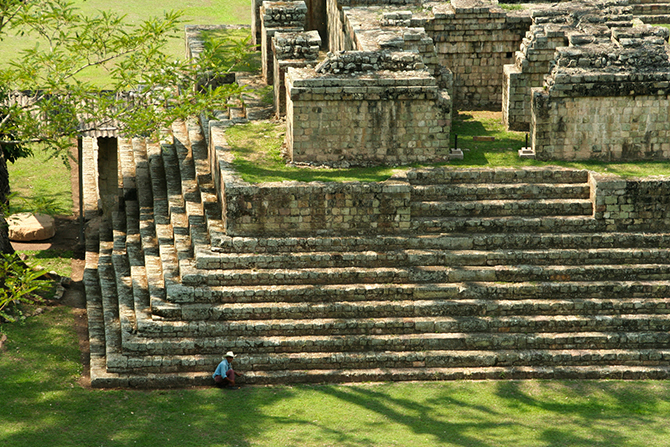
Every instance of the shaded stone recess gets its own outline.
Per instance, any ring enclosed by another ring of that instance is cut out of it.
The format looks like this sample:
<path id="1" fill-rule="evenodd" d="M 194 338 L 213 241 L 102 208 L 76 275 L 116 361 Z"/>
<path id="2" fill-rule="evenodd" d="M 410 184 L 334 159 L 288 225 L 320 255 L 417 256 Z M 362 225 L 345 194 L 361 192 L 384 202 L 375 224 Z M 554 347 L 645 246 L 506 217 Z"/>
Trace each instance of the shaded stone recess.
<path id="1" fill-rule="evenodd" d="M 273 39 L 274 67 L 274 105 L 275 113 L 279 116 L 284 115 L 286 110 L 286 94 L 285 75 L 288 68 L 301 68 L 316 65 L 321 44 L 321 39 L 317 31 L 310 31 L 299 33 L 276 33 Z"/>

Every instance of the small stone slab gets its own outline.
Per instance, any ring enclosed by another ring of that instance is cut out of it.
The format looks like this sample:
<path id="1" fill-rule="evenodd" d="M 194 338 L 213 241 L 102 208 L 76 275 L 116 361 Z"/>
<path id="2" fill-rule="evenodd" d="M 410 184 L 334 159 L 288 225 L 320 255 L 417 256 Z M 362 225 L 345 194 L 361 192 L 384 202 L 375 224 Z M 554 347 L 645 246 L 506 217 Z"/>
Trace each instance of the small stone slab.
<path id="1" fill-rule="evenodd" d="M 495 137 L 493 136 L 473 136 L 473 141 L 491 142 L 495 141 Z"/>
<path id="2" fill-rule="evenodd" d="M 524 147 L 520 149 L 519 149 L 518 153 L 520 158 L 535 159 L 536 157 L 535 151 L 530 147 Z"/>
<path id="3" fill-rule="evenodd" d="M 449 159 L 458 159 L 462 160 L 464 157 L 463 150 L 459 149 L 453 149 L 453 147 L 450 151 L 449 155 Z"/>
<path id="4" fill-rule="evenodd" d="M 10 241 L 21 242 L 41 241 L 52 238 L 56 233 L 54 217 L 44 214 L 20 213 L 9 216 L 7 220 L 9 237 Z"/>

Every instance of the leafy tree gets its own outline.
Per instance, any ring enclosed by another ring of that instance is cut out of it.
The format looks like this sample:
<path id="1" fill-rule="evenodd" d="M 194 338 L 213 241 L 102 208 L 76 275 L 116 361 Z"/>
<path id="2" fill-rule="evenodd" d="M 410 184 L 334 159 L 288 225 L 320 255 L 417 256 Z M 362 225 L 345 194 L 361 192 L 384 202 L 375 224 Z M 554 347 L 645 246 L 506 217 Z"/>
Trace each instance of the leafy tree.
<path id="1" fill-rule="evenodd" d="M 241 94 L 241 88 L 235 85 L 202 88 L 201 73 L 216 70 L 215 51 L 206 51 L 195 61 L 174 61 L 164 51 L 165 43 L 172 38 L 182 38 L 180 13 L 170 12 L 137 25 L 125 24 L 123 16 L 110 12 L 102 12 L 92 17 L 84 15 L 68 0 L 0 0 L 0 39 L 12 38 L 13 33 L 34 35 L 38 42 L 33 48 L 20 52 L 7 68 L 0 71 L 0 203 L 6 203 L 10 189 L 6 163 L 30 154 L 30 144 L 40 142 L 60 156 L 66 156 L 74 138 L 82 131 L 98 125 L 116 123 L 121 132 L 129 136 L 153 134 L 176 119 L 194 115 L 218 107 Z M 110 85 L 102 86 L 84 80 L 83 74 L 93 67 L 101 67 L 109 72 L 111 79 Z M 13 251 L 7 237 L 7 225 L 0 211 L 0 252 L 9 253 Z M 235 57 L 244 58 L 243 52 Z"/>

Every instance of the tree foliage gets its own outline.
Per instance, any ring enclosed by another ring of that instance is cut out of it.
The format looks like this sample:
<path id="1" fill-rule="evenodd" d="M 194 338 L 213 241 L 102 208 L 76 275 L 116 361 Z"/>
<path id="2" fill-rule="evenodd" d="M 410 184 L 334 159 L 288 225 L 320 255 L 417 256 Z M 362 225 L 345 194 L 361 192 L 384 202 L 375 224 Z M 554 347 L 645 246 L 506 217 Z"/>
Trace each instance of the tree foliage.
<path id="1" fill-rule="evenodd" d="M 30 154 L 30 143 L 40 142 L 57 153 L 66 154 L 72 143 L 72 139 L 83 131 L 99 126 L 115 125 L 121 133 L 129 136 L 157 134 L 158 130 L 177 119 L 219 109 L 226 103 L 240 96 L 242 89 L 236 84 L 196 89 L 204 71 L 210 75 L 217 70 L 216 51 L 209 49 L 196 60 L 175 60 L 165 52 L 165 45 L 171 38 L 183 38 L 181 13 L 171 12 L 136 25 L 126 23 L 123 16 L 112 12 L 101 12 L 94 16 L 83 15 L 70 0 L 0 0 L 0 39 L 10 39 L 15 35 L 32 35 L 38 41 L 33 47 L 22 51 L 0 73 L 0 202 L 4 202 L 8 192 L 6 163 Z M 94 66 L 108 71 L 112 81 L 104 86 L 85 80 L 84 74 Z M 0 213 L 0 252 L 9 251 L 4 222 Z M 244 51 L 239 48 L 232 58 L 245 58 Z"/>

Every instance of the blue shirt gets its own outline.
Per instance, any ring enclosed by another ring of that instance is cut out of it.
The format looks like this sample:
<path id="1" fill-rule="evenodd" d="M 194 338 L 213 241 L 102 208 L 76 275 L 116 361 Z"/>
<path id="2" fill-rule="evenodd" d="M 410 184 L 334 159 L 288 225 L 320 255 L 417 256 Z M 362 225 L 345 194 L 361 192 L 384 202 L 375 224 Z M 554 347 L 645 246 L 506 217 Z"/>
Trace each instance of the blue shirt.
<path id="1" fill-rule="evenodd" d="M 227 359 L 224 359 L 217 367 L 212 377 L 214 377 L 217 375 L 224 377 L 226 377 L 226 374 L 228 370 L 232 369 L 232 367 L 230 363 L 229 363 Z"/>

